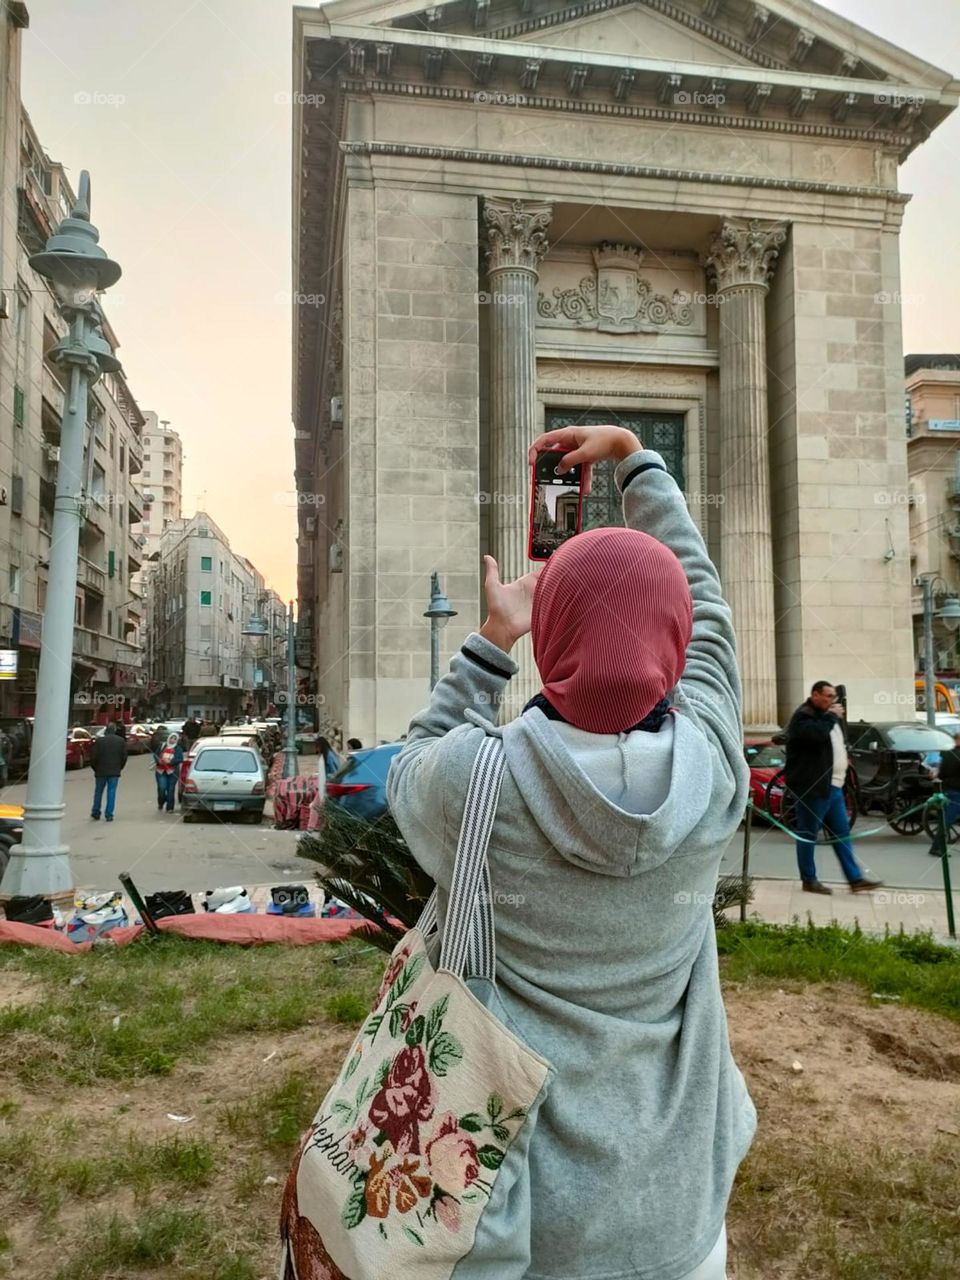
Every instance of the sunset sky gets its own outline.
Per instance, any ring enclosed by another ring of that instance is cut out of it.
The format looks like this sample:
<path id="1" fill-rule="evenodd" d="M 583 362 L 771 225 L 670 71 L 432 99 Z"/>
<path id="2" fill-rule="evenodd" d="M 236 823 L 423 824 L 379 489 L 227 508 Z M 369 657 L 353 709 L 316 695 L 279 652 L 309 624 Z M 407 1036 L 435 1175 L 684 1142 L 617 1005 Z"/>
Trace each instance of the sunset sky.
<path id="1" fill-rule="evenodd" d="M 93 217 L 108 253 L 122 264 L 125 276 L 104 300 L 134 395 L 182 434 L 185 457 L 184 515 L 203 506 L 284 597 L 295 593 L 296 563 L 290 363 L 290 171 L 291 5 L 285 0 L 153 0 L 33 0 L 23 42 L 23 99 L 49 155 L 64 164 L 75 185 L 81 167 L 92 171 Z M 960 351 L 960 237 L 956 233 L 960 131 L 957 111 L 901 170 L 901 188 L 913 194 L 902 237 L 905 351 Z M 960 77 L 960 36 L 955 0 L 832 0 L 827 6 Z"/>

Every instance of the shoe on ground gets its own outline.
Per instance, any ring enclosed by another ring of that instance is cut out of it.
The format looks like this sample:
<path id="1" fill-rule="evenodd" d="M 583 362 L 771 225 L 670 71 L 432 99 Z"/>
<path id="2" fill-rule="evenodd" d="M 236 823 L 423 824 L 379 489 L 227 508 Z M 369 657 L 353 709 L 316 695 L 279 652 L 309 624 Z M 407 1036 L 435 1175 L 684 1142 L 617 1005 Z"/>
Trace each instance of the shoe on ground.
<path id="1" fill-rule="evenodd" d="M 111 822 L 113 821 L 113 817 L 112 815 L 108 815 L 105 819 L 106 822 Z"/>
<path id="2" fill-rule="evenodd" d="M 91 813 L 91 816 L 90 814 L 92 820 L 100 820 L 100 816 L 102 816 L 98 813 Z"/>
<path id="3" fill-rule="evenodd" d="M 816 879 L 812 881 L 802 881 L 802 887 L 803 891 L 824 895 L 832 895 L 832 889 Z"/>
<path id="4" fill-rule="evenodd" d="M 850 891 L 854 893 L 869 892 L 878 889 L 882 886 L 883 882 L 866 878 L 862 878 L 858 880 L 850 883 Z"/>

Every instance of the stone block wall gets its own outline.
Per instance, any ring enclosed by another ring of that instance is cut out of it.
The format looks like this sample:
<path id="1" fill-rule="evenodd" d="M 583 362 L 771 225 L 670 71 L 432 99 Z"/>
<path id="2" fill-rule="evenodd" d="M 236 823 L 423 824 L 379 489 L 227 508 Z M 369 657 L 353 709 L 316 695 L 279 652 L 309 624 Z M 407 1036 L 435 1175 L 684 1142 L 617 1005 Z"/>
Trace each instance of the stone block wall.
<path id="1" fill-rule="evenodd" d="M 437 570 L 457 615 L 441 634 L 441 672 L 467 632 L 478 625 L 478 491 L 477 200 L 471 197 L 392 184 L 356 186 L 349 188 L 345 266 L 345 411 L 349 468 L 348 522 L 349 696 L 346 718 L 350 733 L 370 742 L 397 737 L 429 696 L 430 622 L 422 616 L 429 603 L 431 572 Z"/>
<path id="2" fill-rule="evenodd" d="M 781 719 L 804 695 L 814 679 L 825 678 L 847 684 L 851 716 L 890 718 L 891 699 L 910 699 L 913 664 L 909 604 L 910 565 L 906 507 L 892 498 L 906 486 L 906 443 L 904 430 L 897 235 L 877 228 L 793 221 L 789 250 L 781 257 L 769 306 L 770 409 Z"/>

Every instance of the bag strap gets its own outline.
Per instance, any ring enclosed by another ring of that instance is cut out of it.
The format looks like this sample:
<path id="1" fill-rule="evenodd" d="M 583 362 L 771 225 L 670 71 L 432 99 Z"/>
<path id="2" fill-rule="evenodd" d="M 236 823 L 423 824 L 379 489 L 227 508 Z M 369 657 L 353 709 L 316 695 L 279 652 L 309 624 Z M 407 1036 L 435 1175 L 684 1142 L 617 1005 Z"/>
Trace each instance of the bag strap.
<path id="1" fill-rule="evenodd" d="M 438 892 L 435 887 L 422 911 L 415 926 L 425 939 L 435 932 L 438 926 L 438 909 L 437 904 Z"/>
<path id="2" fill-rule="evenodd" d="M 495 980 L 495 960 L 493 906 L 487 852 L 505 769 L 505 758 L 501 738 L 485 737 L 475 760 L 467 793 L 458 843 L 442 942 L 439 969 L 462 978 L 468 968 L 471 975 Z"/>

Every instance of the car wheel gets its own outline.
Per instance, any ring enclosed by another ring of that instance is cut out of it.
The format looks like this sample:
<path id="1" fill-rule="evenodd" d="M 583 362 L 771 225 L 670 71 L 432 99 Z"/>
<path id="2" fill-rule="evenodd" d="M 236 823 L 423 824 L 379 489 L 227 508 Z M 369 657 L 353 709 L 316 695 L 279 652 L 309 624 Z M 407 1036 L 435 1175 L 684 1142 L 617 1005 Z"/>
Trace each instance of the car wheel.
<path id="1" fill-rule="evenodd" d="M 263 817 L 263 812 L 261 811 L 247 813 L 247 820 L 254 825 L 258 825 L 262 823 Z"/>
<path id="2" fill-rule="evenodd" d="M 184 810 L 182 813 L 182 821 L 185 823 L 191 823 L 195 821 L 196 815 L 194 811 L 190 810 Z"/>

